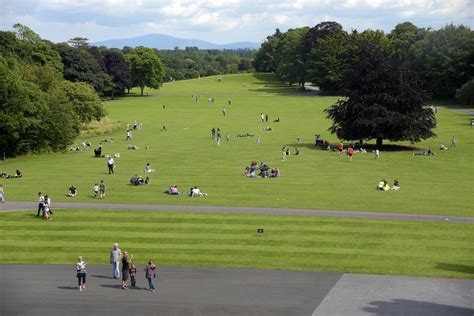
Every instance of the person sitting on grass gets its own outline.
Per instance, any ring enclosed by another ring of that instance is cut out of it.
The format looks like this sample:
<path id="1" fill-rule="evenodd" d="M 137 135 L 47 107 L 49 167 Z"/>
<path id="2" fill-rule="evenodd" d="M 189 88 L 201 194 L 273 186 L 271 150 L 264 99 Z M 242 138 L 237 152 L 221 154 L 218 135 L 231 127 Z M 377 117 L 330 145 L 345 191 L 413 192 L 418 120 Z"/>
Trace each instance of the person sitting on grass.
<path id="1" fill-rule="evenodd" d="M 390 186 L 389 186 L 387 181 L 384 179 L 380 181 L 379 182 L 377 186 L 377 190 L 386 191 L 390 190 Z"/>
<path id="2" fill-rule="evenodd" d="M 77 188 L 73 185 L 72 184 L 68 191 L 68 194 L 66 194 L 70 197 L 76 197 L 77 193 Z"/>
<path id="3" fill-rule="evenodd" d="M 448 150 L 448 149 L 444 144 L 440 144 L 440 150 Z"/>
<path id="4" fill-rule="evenodd" d="M 163 192 L 171 195 L 181 195 L 184 193 L 179 191 L 176 184 L 174 184 L 174 185 L 170 187 L 167 191 Z"/>
<path id="5" fill-rule="evenodd" d="M 145 172 L 147 173 L 156 172 L 156 170 L 151 168 L 150 163 L 147 163 L 145 168 L 144 171 Z"/>
<path id="6" fill-rule="evenodd" d="M 294 155 L 299 155 L 299 151 L 298 148 L 295 148 L 294 153 Z"/>
<path id="7" fill-rule="evenodd" d="M 192 197 L 198 197 L 207 196 L 207 193 L 201 192 L 199 188 L 198 189 L 196 185 L 195 187 L 190 189 L 189 196 Z"/>
<path id="8" fill-rule="evenodd" d="M 3 172 L 0 176 L 2 178 L 10 179 L 11 178 L 21 178 L 23 175 L 20 170 L 17 169 L 13 175 L 8 175 L 7 173 Z"/>
<path id="9" fill-rule="evenodd" d="M 430 149 L 432 148 L 428 148 L 428 150 L 426 151 L 421 152 L 417 153 L 412 154 L 415 156 L 432 156 L 437 155 Z"/>
<path id="10" fill-rule="evenodd" d="M 140 147 L 133 145 L 128 145 L 128 150 L 137 150 L 142 149 Z"/>
<path id="11" fill-rule="evenodd" d="M 400 188 L 400 184 L 398 180 L 394 180 L 394 183 L 391 189 L 391 190 L 398 191 Z"/>
<path id="12" fill-rule="evenodd" d="M 102 146 L 100 143 L 98 147 L 94 149 L 94 157 L 99 158 L 97 157 L 102 157 Z"/>
<path id="13" fill-rule="evenodd" d="M 280 170 L 277 168 L 272 168 L 270 176 L 271 178 L 275 178 L 280 176 Z"/>

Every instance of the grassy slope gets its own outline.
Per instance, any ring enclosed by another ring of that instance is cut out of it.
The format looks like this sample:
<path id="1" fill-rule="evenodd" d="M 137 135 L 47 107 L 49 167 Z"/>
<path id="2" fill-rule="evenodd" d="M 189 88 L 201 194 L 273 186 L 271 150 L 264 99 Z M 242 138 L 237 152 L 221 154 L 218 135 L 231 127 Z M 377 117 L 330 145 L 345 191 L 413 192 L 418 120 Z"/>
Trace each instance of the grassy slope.
<path id="1" fill-rule="evenodd" d="M 114 242 L 120 242 L 123 250 L 131 252 L 140 265 L 152 257 L 160 265 L 244 267 L 330 271 L 384 274 L 393 274 L 461 278 L 473 278 L 474 246 L 472 224 L 408 222 L 333 218 L 318 218 L 283 216 L 212 214 L 159 213 L 132 211 L 125 212 L 86 210 L 62 210 L 56 212 L 54 221 L 40 220 L 25 212 L 6 213 L 0 214 L 0 263 L 72 263 L 78 255 L 83 255 L 89 263 L 108 263 L 108 251 Z M 256 228 L 265 228 L 265 236 L 256 236 Z"/>
<path id="2" fill-rule="evenodd" d="M 413 157 L 411 152 L 381 153 L 382 159 L 376 162 L 371 154 L 356 154 L 352 162 L 331 152 L 315 151 L 312 147 L 314 134 L 317 132 L 334 143 L 338 140 L 327 132 L 329 124 L 322 111 L 334 102 L 334 98 L 292 96 L 292 92 L 273 81 L 271 76 L 254 77 L 249 74 L 224 77 L 221 83 L 214 77 L 165 84 L 162 90 L 149 92 L 149 97 L 128 97 L 106 103 L 111 118 L 124 122 L 136 119 L 144 123 L 144 131 L 134 133 L 133 144 L 143 147 L 150 146 L 148 150 L 128 151 L 124 132 L 113 135 L 117 142 L 104 145 L 106 154 L 121 153 L 122 158 L 118 159 L 117 175 L 107 176 L 105 160 L 92 158 L 92 151 L 22 157 L 0 162 L 0 169 L 10 173 L 19 167 L 26 176 L 20 180 L 4 180 L 6 195 L 11 200 L 34 200 L 37 191 L 47 192 L 55 200 L 68 200 L 64 195 L 69 185 L 76 184 L 79 189 L 78 201 L 91 201 L 90 186 L 104 178 L 108 186 L 107 202 L 293 207 L 388 212 L 400 212 L 473 216 L 474 200 L 470 183 L 473 175 L 474 130 L 467 125 L 467 118 L 462 114 L 442 109 L 438 117 L 438 138 L 422 142 L 416 146 L 438 148 L 440 142 L 449 145 L 452 134 L 457 136 L 458 144 L 456 149 L 438 153 L 437 157 Z M 264 161 L 281 169 L 282 177 L 278 179 L 249 179 L 242 176 L 243 168 L 253 160 Z M 167 196 L 161 193 L 172 183 L 177 183 L 184 191 L 195 184 L 210 195 L 203 199 L 190 199 L 186 197 Z M 152 175 L 152 185 L 131 188 L 127 182 L 133 174 L 140 173 L 148 161 L 161 172 Z M 280 148 L 284 145 L 294 145 L 297 136 L 302 137 L 304 143 L 299 157 L 292 156 L 285 162 L 281 162 Z M 399 192 L 377 192 L 374 188 L 377 181 L 382 178 L 401 180 L 402 188 Z M 230 144 L 224 141 L 219 148 L 210 138 L 211 127 L 220 127 L 224 136 L 228 131 L 232 137 Z M 262 142 L 258 146 L 253 139 L 238 139 L 234 135 L 247 132 L 262 136 Z M 258 121 L 261 112 L 269 114 L 271 120 L 280 115 L 281 123 L 262 124 Z M 201 102 L 197 105 L 192 101 L 191 94 L 201 93 Z M 209 95 L 216 98 L 216 105 L 208 105 L 206 100 Z M 160 133 L 161 123 L 166 123 L 169 131 Z M 268 125 L 275 129 L 271 132 L 262 132 L 263 127 Z M 104 137 L 88 138 L 95 145 Z M 222 117 L 221 110 L 224 105 L 227 109 L 227 117 Z M 233 106 L 226 105 L 229 95 L 233 101 Z"/>

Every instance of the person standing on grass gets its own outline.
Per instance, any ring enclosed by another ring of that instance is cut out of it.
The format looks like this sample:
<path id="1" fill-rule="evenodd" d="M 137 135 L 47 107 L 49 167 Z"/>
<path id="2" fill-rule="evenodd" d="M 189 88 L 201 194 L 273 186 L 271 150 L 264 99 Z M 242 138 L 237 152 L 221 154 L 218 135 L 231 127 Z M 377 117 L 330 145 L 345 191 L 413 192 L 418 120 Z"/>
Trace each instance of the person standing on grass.
<path id="1" fill-rule="evenodd" d="M 3 184 L 0 183 L 0 201 L 3 203 L 5 203 L 4 190 Z"/>
<path id="2" fill-rule="evenodd" d="M 156 270 L 156 266 L 151 259 L 149 261 L 146 267 L 145 266 L 146 275 L 147 281 L 148 279 L 149 289 L 150 291 L 155 292 L 155 286 Z"/>
<path id="3" fill-rule="evenodd" d="M 284 147 L 282 147 L 282 161 L 285 161 L 286 157 L 286 148 Z"/>
<path id="4" fill-rule="evenodd" d="M 107 162 L 108 172 L 110 174 L 114 174 L 114 169 L 115 165 L 114 164 L 114 160 L 112 156 L 110 156 L 107 158 Z"/>
<path id="5" fill-rule="evenodd" d="M 265 116 L 265 120 L 267 123 L 269 118 L 267 113 Z"/>
<path id="6" fill-rule="evenodd" d="M 86 276 L 87 272 L 86 271 L 86 264 L 83 260 L 83 256 L 79 256 L 77 260 L 76 269 L 76 276 L 78 280 L 79 291 L 80 289 L 81 293 L 84 289 L 85 291 Z"/>
<path id="7" fill-rule="evenodd" d="M 127 141 L 131 141 L 132 139 L 132 133 L 131 129 L 128 129 L 127 132 Z"/>
<path id="8" fill-rule="evenodd" d="M 341 140 L 338 144 L 338 152 L 339 156 L 340 156 L 344 149 L 344 145 Z"/>
<path id="9" fill-rule="evenodd" d="M 40 212 L 42 213 L 44 210 L 44 202 L 45 200 L 43 195 L 40 191 L 38 194 L 38 204 L 37 217 L 40 217 Z"/>
<path id="10" fill-rule="evenodd" d="M 221 140 L 221 133 L 219 130 L 217 133 L 217 145 L 220 146 Z"/>
<path id="11" fill-rule="evenodd" d="M 125 251 L 122 258 L 122 282 L 121 287 L 122 289 L 126 289 L 128 287 L 127 285 L 127 281 L 129 277 L 129 275 L 130 263 L 133 257 L 134 256 L 129 256 L 127 251 Z"/>
<path id="12" fill-rule="evenodd" d="M 224 117 L 226 116 L 226 108 L 223 108 L 222 112 Z"/>
<path id="13" fill-rule="evenodd" d="M 229 142 L 230 140 L 230 134 L 228 133 L 226 133 L 226 141 Z"/>
<path id="14" fill-rule="evenodd" d="M 260 136 L 257 136 L 256 140 L 256 144 L 260 144 L 261 140 Z"/>
<path id="15" fill-rule="evenodd" d="M 449 148 L 454 147 L 456 147 L 456 141 L 455 136 L 452 136 L 452 141 L 450 146 L 449 147 Z"/>
<path id="16" fill-rule="evenodd" d="M 104 180 L 101 180 L 100 184 L 99 185 L 99 196 L 101 199 L 105 198 L 105 196 L 106 186 Z"/>
<path id="17" fill-rule="evenodd" d="M 351 147 L 349 147 L 347 151 L 347 154 L 350 161 L 352 161 L 353 152 L 353 148 Z"/>
<path id="18" fill-rule="evenodd" d="M 212 140 L 213 139 L 215 139 L 216 133 L 216 132 L 215 128 L 212 128 L 211 133 Z"/>
<path id="19" fill-rule="evenodd" d="M 265 117 L 263 113 L 262 112 L 260 116 L 261 118 L 261 122 L 264 123 L 265 119 Z"/>
<path id="20" fill-rule="evenodd" d="M 113 278 L 115 279 L 119 279 L 120 277 L 120 261 L 122 254 L 122 253 L 119 247 L 118 243 L 115 243 L 110 253 L 110 263 L 112 264 L 113 268 Z"/>
<path id="21" fill-rule="evenodd" d="M 380 153 L 379 149 L 376 149 L 375 152 L 375 158 L 376 160 L 380 159 Z"/>

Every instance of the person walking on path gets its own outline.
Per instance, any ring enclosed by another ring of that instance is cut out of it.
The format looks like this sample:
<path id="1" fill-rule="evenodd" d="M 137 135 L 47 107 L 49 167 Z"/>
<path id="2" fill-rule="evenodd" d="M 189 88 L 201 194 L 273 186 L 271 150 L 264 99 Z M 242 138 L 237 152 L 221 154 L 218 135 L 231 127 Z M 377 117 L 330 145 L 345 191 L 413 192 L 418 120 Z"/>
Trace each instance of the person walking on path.
<path id="1" fill-rule="evenodd" d="M 101 180 L 99 187 L 99 196 L 101 199 L 105 198 L 106 185 L 105 184 L 104 180 Z"/>
<path id="2" fill-rule="evenodd" d="M 148 279 L 149 289 L 150 291 L 155 292 L 155 286 L 156 270 L 156 266 L 151 259 L 149 261 L 146 267 L 145 266 L 146 275 L 147 281 Z"/>
<path id="3" fill-rule="evenodd" d="M 451 146 L 450 144 L 449 148 L 454 147 L 456 147 L 456 141 L 455 136 L 452 136 Z"/>
<path id="4" fill-rule="evenodd" d="M 44 202 L 45 200 L 43 195 L 40 191 L 38 194 L 38 204 L 37 217 L 40 217 L 40 213 L 43 213 L 44 211 Z M 41 216 L 43 216 L 42 214 Z"/>
<path id="5" fill-rule="evenodd" d="M 83 290 L 85 290 L 86 278 L 86 273 L 87 275 L 86 268 L 86 264 L 83 260 L 83 256 L 79 256 L 77 260 L 76 269 L 76 276 L 78 280 L 78 283 L 79 289 L 82 293 Z"/>
<path id="6" fill-rule="evenodd" d="M 130 263 L 133 257 L 134 256 L 129 256 L 127 251 L 125 251 L 122 258 L 122 279 L 121 288 L 126 290 L 127 286 L 128 288 L 127 283 L 129 276 Z"/>
<path id="7" fill-rule="evenodd" d="M 108 171 L 109 174 L 114 174 L 114 170 L 115 164 L 114 166 L 114 161 L 113 157 L 109 156 L 107 159 L 107 163 Z"/>
<path id="8" fill-rule="evenodd" d="M 0 183 L 0 201 L 3 203 L 5 203 L 4 190 L 3 184 Z"/>
<path id="9" fill-rule="evenodd" d="M 115 243 L 110 253 L 110 263 L 112 264 L 113 268 L 113 278 L 115 279 L 119 279 L 120 277 L 120 261 L 122 254 L 122 253 L 119 247 L 118 243 Z"/>

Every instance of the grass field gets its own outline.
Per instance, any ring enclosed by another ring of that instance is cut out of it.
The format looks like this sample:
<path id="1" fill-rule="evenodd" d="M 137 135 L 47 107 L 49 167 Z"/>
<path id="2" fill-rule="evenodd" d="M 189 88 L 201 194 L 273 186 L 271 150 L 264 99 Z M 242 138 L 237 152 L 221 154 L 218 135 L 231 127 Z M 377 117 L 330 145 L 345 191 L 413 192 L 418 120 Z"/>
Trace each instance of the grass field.
<path id="1" fill-rule="evenodd" d="M 462 278 L 474 278 L 474 232 L 471 224 L 417 222 L 309 217 L 151 212 L 131 211 L 66 210 L 57 210 L 53 221 L 40 220 L 32 216 L 32 212 L 17 212 L 0 214 L 0 263 L 26 263 L 72 264 L 78 255 L 83 255 L 89 263 L 108 263 L 109 250 L 114 242 L 119 242 L 123 251 L 128 250 L 140 264 L 151 258 L 160 265 L 239 267 L 308 270 Z M 264 236 L 257 236 L 256 228 L 265 228 Z"/>
<path id="2" fill-rule="evenodd" d="M 330 124 L 323 112 L 336 98 L 299 96 L 299 92 L 282 86 L 270 75 L 240 75 L 224 76 L 222 82 L 212 77 L 164 84 L 161 90 L 146 90 L 149 96 L 141 97 L 134 95 L 105 103 L 111 119 L 123 122 L 123 131 L 115 134 L 85 139 L 97 145 L 102 138 L 111 137 L 115 139 L 114 143 L 104 143 L 104 154 L 120 153 L 115 176 L 108 176 L 105 159 L 93 158 L 92 148 L 87 151 L 40 155 L 30 155 L 0 162 L 0 172 L 12 173 L 18 168 L 26 175 L 20 180 L 2 180 L 8 200 L 35 200 L 38 190 L 49 194 L 54 201 L 69 200 L 65 195 L 70 184 L 75 184 L 80 192 L 77 201 L 93 201 L 90 189 L 94 183 L 104 179 L 107 185 L 107 202 L 285 207 L 434 214 L 473 216 L 474 197 L 471 184 L 473 175 L 474 129 L 469 127 L 466 115 L 443 109 L 438 114 L 437 137 L 415 145 L 421 148 L 433 148 L 438 154 L 434 157 L 413 156 L 411 151 L 387 152 L 382 151 L 380 160 L 374 160 L 373 154 L 356 154 L 352 162 L 345 157 L 332 152 L 313 150 L 313 140 L 316 132 L 333 143 L 338 140 L 326 130 Z M 270 166 L 280 168 L 282 176 L 276 179 L 250 179 L 243 176 L 243 168 L 253 160 L 267 162 Z M 175 182 L 184 191 L 197 184 L 209 196 L 199 199 L 164 195 L 162 192 Z M 129 185 L 129 178 L 135 174 L 145 175 L 142 171 L 147 162 L 160 171 L 151 175 L 152 182 L 149 186 L 133 187 Z M 143 122 L 144 130 L 134 133 L 131 144 L 150 149 L 126 150 L 125 123 L 135 120 Z M 382 178 L 401 181 L 401 190 L 397 192 L 377 192 L 374 185 Z M 281 146 L 295 147 L 295 140 L 299 135 L 303 141 L 299 156 L 292 156 L 285 162 L 281 161 Z M 210 137 L 211 127 L 220 128 L 224 137 L 220 147 Z M 441 142 L 448 146 L 454 134 L 459 145 L 454 149 L 442 152 L 437 149 Z M 249 133 L 261 136 L 261 144 L 255 144 L 255 138 L 235 138 L 239 133 Z M 269 115 L 271 122 L 262 124 L 259 117 L 262 112 Z M 194 104 L 192 94 L 201 94 L 200 104 Z M 216 103 L 212 105 L 206 104 L 209 96 L 215 97 Z M 231 142 L 225 142 L 225 133 L 231 133 Z M 168 132 L 160 132 L 163 122 L 167 125 Z M 265 126 L 272 126 L 273 132 L 263 132 Z M 228 115 L 224 118 L 221 111 L 225 106 Z M 276 117 L 280 117 L 281 123 L 272 123 Z M 232 105 L 227 105 L 228 98 L 232 99 Z"/>

